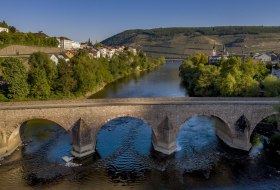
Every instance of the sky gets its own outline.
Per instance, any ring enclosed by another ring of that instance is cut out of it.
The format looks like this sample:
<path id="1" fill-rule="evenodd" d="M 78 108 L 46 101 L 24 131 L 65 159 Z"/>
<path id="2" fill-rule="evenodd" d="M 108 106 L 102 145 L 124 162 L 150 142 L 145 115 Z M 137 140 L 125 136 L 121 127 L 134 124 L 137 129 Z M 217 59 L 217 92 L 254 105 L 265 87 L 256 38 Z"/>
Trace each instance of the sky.
<path id="1" fill-rule="evenodd" d="M 280 0 L 0 0 L 0 21 L 4 20 L 9 24 L 24 32 L 35 32 L 42 31 L 51 36 L 65 36 L 77 41 L 82 42 L 91 38 L 92 41 L 101 41 L 111 36 L 129 29 L 147 29 L 165 27 L 182 27 L 205 26 L 230 26 L 237 25 L 242 26 L 249 25 L 280 26 L 280 13 L 279 15 Z"/>

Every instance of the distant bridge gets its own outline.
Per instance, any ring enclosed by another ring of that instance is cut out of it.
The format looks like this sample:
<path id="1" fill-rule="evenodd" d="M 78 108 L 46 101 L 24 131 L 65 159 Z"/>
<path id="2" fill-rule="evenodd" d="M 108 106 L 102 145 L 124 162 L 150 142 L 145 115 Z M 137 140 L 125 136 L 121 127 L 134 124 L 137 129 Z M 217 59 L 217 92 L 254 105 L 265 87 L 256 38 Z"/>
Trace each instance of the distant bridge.
<path id="1" fill-rule="evenodd" d="M 101 127 L 111 120 L 120 117 L 132 117 L 144 120 L 152 128 L 152 142 L 155 150 L 165 154 L 172 154 L 176 149 L 176 137 L 183 123 L 190 118 L 197 115 L 201 115 L 210 116 L 217 119 L 216 132 L 217 136 L 229 146 L 237 149 L 248 150 L 251 148 L 250 137 L 257 124 L 267 117 L 278 113 L 273 107 L 279 104 L 278 99 L 272 98 L 129 98 L 127 99 L 104 99 L 67 101 L 69 100 L 53 101 L 11 102 L 5 103 L 0 103 L 0 156 L 6 156 L 12 153 L 21 143 L 20 129 L 26 121 L 37 119 L 45 119 L 56 123 L 73 135 L 73 147 L 72 154 L 77 157 L 81 157 L 86 156 L 95 152 L 96 140 L 96 136 Z"/>
<path id="2" fill-rule="evenodd" d="M 175 63 L 179 62 L 183 62 L 184 60 L 184 58 L 167 58 L 166 56 L 165 60 L 169 62 L 177 62 Z"/>

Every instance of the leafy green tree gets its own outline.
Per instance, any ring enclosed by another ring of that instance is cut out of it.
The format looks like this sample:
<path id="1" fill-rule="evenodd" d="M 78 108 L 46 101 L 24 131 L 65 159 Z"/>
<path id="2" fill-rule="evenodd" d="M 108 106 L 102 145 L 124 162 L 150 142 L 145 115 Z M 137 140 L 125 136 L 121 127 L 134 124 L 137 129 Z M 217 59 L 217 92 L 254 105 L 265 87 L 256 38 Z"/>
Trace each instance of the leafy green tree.
<path id="1" fill-rule="evenodd" d="M 77 83 L 77 87 L 76 92 L 79 94 L 85 94 L 85 93 L 93 91 L 96 86 L 97 86 L 96 81 L 96 76 L 94 72 L 94 66 L 91 62 L 91 60 L 87 53 L 82 51 L 83 52 L 79 52 L 72 60 L 74 75 L 75 80 L 76 78 Z"/>
<path id="2" fill-rule="evenodd" d="M 16 33 L 17 30 L 16 27 L 12 26 L 9 27 L 9 32 L 12 33 Z"/>
<path id="3" fill-rule="evenodd" d="M 0 22 L 0 27 L 8 28 L 9 27 L 7 23 L 5 21 L 1 21 L 3 22 Z"/>
<path id="4" fill-rule="evenodd" d="M 27 72 L 24 66 L 19 59 L 15 58 L 6 58 L 2 64 L 3 79 L 7 82 L 7 97 L 10 99 L 20 99 L 24 98 L 28 95 L 29 91 L 29 86 L 27 82 L 27 78 L 28 78 Z"/>
<path id="5" fill-rule="evenodd" d="M 55 84 L 56 84 L 57 74 L 57 67 L 54 62 L 51 61 L 46 53 L 40 52 L 36 52 L 31 55 L 29 59 L 29 63 L 31 72 L 35 69 L 35 70 L 39 68 L 40 69 L 41 69 L 46 76 L 49 87 L 50 85 L 51 91 L 54 91 L 56 87 Z"/>
<path id="6" fill-rule="evenodd" d="M 192 56 L 188 57 L 179 68 L 181 78 L 185 83 L 190 94 L 196 96 L 258 96 L 260 91 L 259 83 L 267 74 L 267 70 L 264 64 L 260 62 L 256 62 L 249 58 L 244 61 L 237 57 L 233 57 L 228 59 L 222 59 L 220 63 L 216 65 L 210 65 L 205 61 L 207 60 L 205 55 L 197 53 Z"/>
<path id="7" fill-rule="evenodd" d="M 212 65 L 208 65 L 206 66 L 202 64 L 200 64 L 199 67 L 199 73 L 200 73 L 194 89 L 194 94 L 195 92 L 196 96 L 217 96 L 219 92 L 218 93 L 218 89 L 216 79 L 219 77 L 220 73 L 220 69 L 216 66 Z"/>
<path id="8" fill-rule="evenodd" d="M 27 97 L 34 99 L 41 99 L 58 98 L 75 95 L 85 95 L 95 91 L 99 88 L 113 81 L 130 74 L 137 70 L 143 70 L 150 69 L 162 63 L 164 59 L 162 58 L 152 58 L 142 53 L 142 55 L 136 55 L 126 52 L 114 56 L 110 59 L 104 58 L 97 59 L 90 57 L 86 51 L 80 51 L 70 62 L 66 62 L 60 59 L 57 67 L 49 58 L 47 54 L 40 52 L 35 53 L 31 55 L 28 61 L 29 65 L 28 79 L 27 81 L 30 87 L 29 96 Z M 29 91 L 25 91 L 27 75 L 25 70 L 23 70 L 24 67 L 12 61 L 11 64 L 7 64 L 5 59 L 0 58 L 0 73 L 4 71 L 6 79 L 9 79 L 9 98 L 13 99 L 26 97 Z M 0 101 L 5 101 L 7 92 L 5 95 L 0 95 Z M 28 37 L 32 40 L 33 36 L 31 33 Z M 25 79 L 25 82 L 17 82 L 22 80 Z M 19 87 L 15 85 L 24 85 Z M 1 62 L 5 62 L 5 64 L 1 64 Z M 19 91 L 16 89 L 20 88 Z"/>
<path id="9" fill-rule="evenodd" d="M 77 82 L 74 77 L 73 67 L 72 67 L 71 63 L 67 63 L 67 62 L 61 59 L 59 59 L 58 68 L 58 76 L 57 83 L 56 88 L 57 86 L 57 91 L 61 92 L 63 95 L 67 96 L 71 96 L 71 95 L 74 91 L 74 90 L 77 86 Z"/>
<path id="10" fill-rule="evenodd" d="M 269 75 L 264 79 L 263 84 L 265 92 L 265 96 L 271 97 L 272 96 L 278 96 L 280 93 L 280 80 L 278 78 L 271 75 Z"/>
<path id="11" fill-rule="evenodd" d="M 233 77 L 230 73 L 225 76 L 225 77 L 221 79 L 221 77 L 218 81 L 219 90 L 221 95 L 222 96 L 235 96 L 235 89 L 237 85 L 237 82 L 234 76 Z"/>
<path id="12" fill-rule="evenodd" d="M 30 90 L 30 96 L 37 99 L 46 99 L 50 97 L 51 93 L 51 88 L 48 82 L 45 71 L 42 68 L 38 67 L 33 69 L 32 70 L 29 75 Z"/>

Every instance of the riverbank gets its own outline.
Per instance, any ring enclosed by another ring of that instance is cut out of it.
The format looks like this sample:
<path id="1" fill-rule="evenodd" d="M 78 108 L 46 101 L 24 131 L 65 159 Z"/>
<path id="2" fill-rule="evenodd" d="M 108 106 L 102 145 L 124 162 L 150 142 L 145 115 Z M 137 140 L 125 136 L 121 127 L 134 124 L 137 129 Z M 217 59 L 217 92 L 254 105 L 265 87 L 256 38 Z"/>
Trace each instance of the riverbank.
<path id="1" fill-rule="evenodd" d="M 73 99 L 80 99 L 87 98 L 98 92 L 109 84 L 133 74 L 134 73 L 152 70 L 165 62 L 164 58 L 161 57 L 157 58 L 150 57 L 141 52 L 136 55 L 127 50 L 127 52 L 123 52 L 123 54 L 113 56 L 111 59 L 105 58 L 100 58 L 98 59 L 90 57 L 88 53 L 84 51 L 80 52 L 68 62 L 60 60 L 57 66 L 55 65 L 46 54 L 40 52 L 32 54 L 28 62 L 29 66 L 29 70 L 26 70 L 21 60 L 14 58 L 9 58 L 0 60 L 1 68 L 0 73 L 2 76 L 0 83 L 0 101 L 19 101 L 50 100 Z M 20 83 L 16 82 L 20 80 Z"/>
<path id="2" fill-rule="evenodd" d="M 30 101 L 28 102 L 35 101 L 44 101 L 49 100 L 47 101 L 63 100 L 67 101 L 68 100 L 72 101 L 77 100 L 85 100 L 90 98 L 96 94 L 97 93 L 103 90 L 109 85 L 117 82 L 118 81 L 135 74 L 140 74 L 144 72 L 151 71 L 152 71 L 161 66 L 162 64 L 161 64 L 146 70 L 136 70 L 133 72 L 129 74 L 122 77 L 116 79 L 110 82 L 111 83 L 102 84 L 98 87 L 94 91 L 86 93 L 85 95 L 77 96 L 65 97 L 53 96 L 47 99 L 36 99 L 32 98 L 16 100 L 3 99 L 2 100 L 0 95 L 0 102 L 23 102 Z M 164 64 L 166 63 L 162 63 Z"/>

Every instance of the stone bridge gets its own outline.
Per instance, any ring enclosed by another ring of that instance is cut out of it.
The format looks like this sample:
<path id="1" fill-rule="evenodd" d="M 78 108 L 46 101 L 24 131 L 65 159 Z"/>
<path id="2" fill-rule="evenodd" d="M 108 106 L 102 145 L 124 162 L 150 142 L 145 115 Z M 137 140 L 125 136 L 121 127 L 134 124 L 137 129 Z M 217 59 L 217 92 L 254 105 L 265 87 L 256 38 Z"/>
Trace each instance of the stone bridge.
<path id="1" fill-rule="evenodd" d="M 123 117 L 132 117 L 144 120 L 152 128 L 152 141 L 154 149 L 159 152 L 166 154 L 172 154 L 176 149 L 176 136 L 182 125 L 185 121 L 194 116 L 199 115 L 211 116 L 217 120 L 216 131 L 217 136 L 229 146 L 234 148 L 248 151 L 251 147 L 250 141 L 250 137 L 257 124 L 267 117 L 278 113 L 274 107 L 279 104 L 278 99 L 270 98 L 134 98 L 130 99 L 109 99 L 61 101 L 46 101 L 16 102 L 0 103 L 0 157 L 10 155 L 21 143 L 21 138 L 20 129 L 26 121 L 37 119 L 45 119 L 56 123 L 72 134 L 73 145 L 72 154 L 77 157 L 81 157 L 86 156 L 95 152 L 96 136 L 101 127 L 109 121 L 116 118 Z"/>

